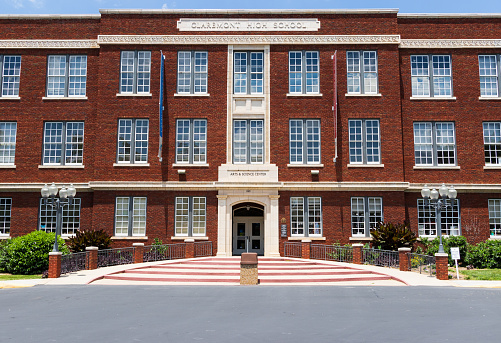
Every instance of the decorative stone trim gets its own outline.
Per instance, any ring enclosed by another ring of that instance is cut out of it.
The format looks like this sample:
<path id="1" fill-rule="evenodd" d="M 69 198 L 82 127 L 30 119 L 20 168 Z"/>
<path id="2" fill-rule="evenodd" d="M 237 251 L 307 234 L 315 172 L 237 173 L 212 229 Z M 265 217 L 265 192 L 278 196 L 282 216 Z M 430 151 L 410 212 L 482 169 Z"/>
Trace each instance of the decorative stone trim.
<path id="1" fill-rule="evenodd" d="M 5 49 L 24 49 L 22 48 L 31 49 L 90 49 L 99 48 L 97 40 L 43 40 L 41 39 L 37 40 L 0 40 L 0 48 Z"/>
<path id="2" fill-rule="evenodd" d="M 399 48 L 429 49 L 440 48 L 501 48 L 501 39 L 402 39 L 400 43 Z"/>

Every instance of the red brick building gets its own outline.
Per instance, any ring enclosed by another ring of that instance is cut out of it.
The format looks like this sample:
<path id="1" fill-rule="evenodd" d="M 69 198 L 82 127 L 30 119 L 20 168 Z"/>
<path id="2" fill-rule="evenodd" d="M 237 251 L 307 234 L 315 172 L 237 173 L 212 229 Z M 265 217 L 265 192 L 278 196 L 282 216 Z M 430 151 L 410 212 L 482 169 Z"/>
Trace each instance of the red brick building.
<path id="1" fill-rule="evenodd" d="M 40 190 L 46 182 L 77 187 L 76 203 L 64 209 L 62 235 L 68 236 L 80 229 L 103 229 L 113 236 L 115 246 L 129 246 L 134 242 L 151 243 L 155 237 L 166 243 L 188 239 L 213 241 L 214 253 L 223 256 L 238 254 L 247 249 L 272 257 L 283 253 L 284 242 L 307 240 L 326 244 L 370 241 L 370 228 L 380 221 L 407 222 L 420 236 L 435 237 L 437 232 L 434 210 L 424 205 L 419 192 L 425 184 L 437 188 L 443 183 L 458 189 L 459 204 L 442 211 L 442 234 L 449 235 L 463 234 L 471 242 L 501 237 L 501 93 L 500 79 L 501 15 L 408 15 L 392 10 L 103 10 L 99 16 L 0 16 L 0 178 L 0 238 L 14 237 L 36 230 L 55 230 L 55 212 L 40 203 Z"/>

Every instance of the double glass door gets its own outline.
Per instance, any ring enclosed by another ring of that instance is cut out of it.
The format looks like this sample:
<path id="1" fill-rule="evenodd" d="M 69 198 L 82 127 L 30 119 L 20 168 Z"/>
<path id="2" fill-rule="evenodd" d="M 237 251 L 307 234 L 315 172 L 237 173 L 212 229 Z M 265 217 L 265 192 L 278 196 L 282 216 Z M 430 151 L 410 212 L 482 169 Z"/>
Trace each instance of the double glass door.
<path id="1" fill-rule="evenodd" d="M 240 255 L 246 252 L 254 252 L 260 255 L 264 255 L 264 243 L 263 239 L 264 235 L 264 222 L 263 217 L 234 217 L 233 222 L 233 255 Z"/>

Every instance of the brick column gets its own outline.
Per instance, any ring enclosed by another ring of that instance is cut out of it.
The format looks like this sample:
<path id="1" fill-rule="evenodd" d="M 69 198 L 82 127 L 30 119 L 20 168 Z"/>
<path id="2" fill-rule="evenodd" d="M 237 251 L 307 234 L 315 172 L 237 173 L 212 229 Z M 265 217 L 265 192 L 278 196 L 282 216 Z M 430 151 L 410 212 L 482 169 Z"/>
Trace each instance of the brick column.
<path id="1" fill-rule="evenodd" d="M 58 278 L 61 274 L 61 263 L 62 253 L 60 252 L 49 252 L 49 263 L 48 278 Z"/>
<path id="2" fill-rule="evenodd" d="M 86 270 L 90 270 L 97 269 L 98 265 L 98 247 L 92 246 L 88 247 L 86 247 L 86 262 L 85 267 L 86 265 Z"/>
<path id="3" fill-rule="evenodd" d="M 440 280 L 448 280 L 448 254 L 446 253 L 437 253 L 435 254 L 436 262 L 436 278 Z"/>
<path id="4" fill-rule="evenodd" d="M 185 244 L 185 258 L 194 258 L 195 256 L 195 250 L 194 243 L 194 239 L 186 239 L 184 240 Z"/>
<path id="5" fill-rule="evenodd" d="M 363 260 L 362 253 L 363 244 L 357 243 L 356 243 L 352 245 L 353 249 L 353 263 L 356 264 L 362 264 Z"/>
<path id="6" fill-rule="evenodd" d="M 306 238 L 301 241 L 301 244 L 302 251 L 301 257 L 304 259 L 310 259 L 311 245 L 311 239 L 306 239 Z"/>
<path id="7" fill-rule="evenodd" d="M 256 285 L 259 283 L 258 276 L 258 260 L 257 253 L 241 253 L 240 285 Z"/>
<path id="8" fill-rule="evenodd" d="M 408 255 L 411 251 L 411 249 L 409 248 L 403 247 L 398 249 L 399 255 L 399 267 L 400 271 L 409 271 L 411 270 L 409 260 L 409 255 Z"/>
<path id="9" fill-rule="evenodd" d="M 133 243 L 134 253 L 134 263 L 143 263 L 144 249 L 144 243 Z"/>

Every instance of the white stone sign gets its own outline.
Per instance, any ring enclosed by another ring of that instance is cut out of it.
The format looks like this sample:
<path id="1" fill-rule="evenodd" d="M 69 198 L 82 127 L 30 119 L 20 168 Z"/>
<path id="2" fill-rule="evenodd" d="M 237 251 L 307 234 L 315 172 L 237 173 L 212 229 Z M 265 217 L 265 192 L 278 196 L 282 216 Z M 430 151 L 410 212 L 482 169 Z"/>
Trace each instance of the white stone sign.
<path id="1" fill-rule="evenodd" d="M 314 18 L 298 19 L 227 19 L 223 18 L 203 19 L 199 19 L 181 18 L 177 23 L 177 27 L 179 31 L 224 31 L 228 32 L 235 31 L 241 31 L 245 32 L 252 31 L 292 31 L 296 32 L 303 31 L 318 31 L 321 22 Z"/>

